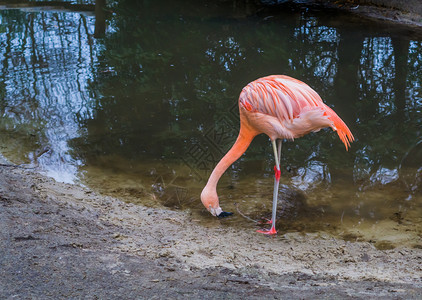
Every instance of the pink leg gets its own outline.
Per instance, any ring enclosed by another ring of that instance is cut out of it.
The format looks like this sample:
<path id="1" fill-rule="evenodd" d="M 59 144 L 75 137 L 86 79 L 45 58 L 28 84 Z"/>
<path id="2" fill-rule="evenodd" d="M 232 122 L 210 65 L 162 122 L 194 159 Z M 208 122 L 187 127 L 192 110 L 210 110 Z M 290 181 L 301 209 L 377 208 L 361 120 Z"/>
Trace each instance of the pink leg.
<path id="1" fill-rule="evenodd" d="M 275 157 L 276 162 L 276 166 L 274 167 L 275 175 L 274 189 L 273 196 L 272 217 L 270 224 L 271 224 L 271 229 L 269 230 L 257 230 L 257 232 L 265 234 L 272 235 L 277 234 L 277 232 L 275 228 L 276 218 L 276 214 L 278 197 L 278 193 L 280 177 L 281 174 L 279 160 L 280 162 L 281 154 L 281 140 L 279 140 L 279 147 L 278 151 L 274 141 L 272 141 Z"/>

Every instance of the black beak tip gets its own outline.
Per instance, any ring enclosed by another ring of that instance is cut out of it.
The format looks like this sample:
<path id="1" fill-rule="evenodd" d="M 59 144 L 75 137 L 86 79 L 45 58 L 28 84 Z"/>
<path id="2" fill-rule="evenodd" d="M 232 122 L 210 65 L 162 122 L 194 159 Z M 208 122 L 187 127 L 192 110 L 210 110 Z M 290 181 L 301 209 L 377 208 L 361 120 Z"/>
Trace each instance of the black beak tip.
<path id="1" fill-rule="evenodd" d="M 223 218 L 233 215 L 233 213 L 231 212 L 226 212 L 225 211 L 221 212 L 218 216 L 218 218 L 221 218 L 219 219 Z"/>

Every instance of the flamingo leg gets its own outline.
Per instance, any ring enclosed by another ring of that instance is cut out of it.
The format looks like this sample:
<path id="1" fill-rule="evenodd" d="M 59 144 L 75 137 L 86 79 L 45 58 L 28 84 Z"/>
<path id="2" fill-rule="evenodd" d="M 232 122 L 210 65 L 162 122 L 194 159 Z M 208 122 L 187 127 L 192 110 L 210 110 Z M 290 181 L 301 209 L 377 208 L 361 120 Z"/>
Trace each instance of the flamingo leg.
<path id="1" fill-rule="evenodd" d="M 278 195 L 280 176 L 281 171 L 280 171 L 281 149 L 282 141 L 278 139 L 278 148 L 275 141 L 275 139 L 272 143 L 276 165 L 274 169 L 275 171 L 275 175 L 274 188 L 273 195 L 272 214 L 272 218 L 270 222 L 271 226 L 271 230 L 260 230 L 256 231 L 258 232 L 271 235 L 276 234 L 277 234 L 277 232 L 275 228 L 276 218 L 277 205 L 278 199 Z"/>

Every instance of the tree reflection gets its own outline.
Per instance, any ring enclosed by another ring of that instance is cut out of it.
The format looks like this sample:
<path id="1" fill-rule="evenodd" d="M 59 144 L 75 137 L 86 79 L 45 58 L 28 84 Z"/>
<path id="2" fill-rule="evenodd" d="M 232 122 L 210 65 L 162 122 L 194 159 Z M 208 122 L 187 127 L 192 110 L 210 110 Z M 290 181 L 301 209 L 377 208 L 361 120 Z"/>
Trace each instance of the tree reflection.
<path id="1" fill-rule="evenodd" d="M 93 70 L 87 66 L 94 64 L 95 50 L 89 39 L 93 19 L 81 14 L 59 13 L 52 12 L 28 13 L 17 10 L 5 10 L 0 13 L 0 23 L 4 26 L 0 38 L 0 53 L 2 69 L 0 75 L 2 90 L 1 106 L 3 119 L 1 128 L 3 143 L 9 146 L 5 153 L 16 161 L 26 163 L 39 161 L 48 173 L 66 181 L 73 180 L 67 174 L 74 174 L 76 161 L 68 153 L 67 140 L 78 135 L 78 119 L 92 115 L 91 100 L 87 86 Z M 9 147 L 16 144 L 15 148 Z"/>

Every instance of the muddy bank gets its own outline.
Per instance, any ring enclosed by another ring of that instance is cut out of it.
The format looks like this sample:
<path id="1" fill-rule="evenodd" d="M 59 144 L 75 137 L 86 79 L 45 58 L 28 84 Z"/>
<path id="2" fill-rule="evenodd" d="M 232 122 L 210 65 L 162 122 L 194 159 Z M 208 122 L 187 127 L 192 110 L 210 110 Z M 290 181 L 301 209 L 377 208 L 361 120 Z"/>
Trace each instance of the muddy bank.
<path id="1" fill-rule="evenodd" d="M 422 3 L 419 1 L 409 1 L 377 0 L 379 1 L 371 0 L 366 0 L 362 1 L 358 1 L 359 5 L 352 5 L 346 1 L 338 1 L 334 4 L 337 8 L 349 11 L 360 17 L 361 16 L 395 23 L 401 25 L 406 25 L 414 27 L 422 27 Z"/>
<path id="2" fill-rule="evenodd" d="M 355 15 L 359 18 L 367 18 L 385 21 L 394 23 L 396 25 L 400 25 L 414 27 L 422 27 L 422 3 L 417 0 L 404 1 L 400 0 L 356 0 L 352 1 L 348 0 L 312 0 L 307 2 L 309 6 L 318 5 L 325 8 L 329 8 L 341 11 L 346 11 Z"/>
<path id="3" fill-rule="evenodd" d="M 244 231 L 227 228 L 216 219 L 209 218 L 210 228 L 201 227 L 188 213 L 148 208 L 124 203 L 117 199 L 98 195 L 88 189 L 74 185 L 62 184 L 24 168 L 3 165 L 0 169 L 0 298 L 67 298 L 71 297 L 106 298 L 132 298 L 136 296 L 163 298 L 235 298 L 244 297 L 253 298 L 272 297 L 307 298 L 319 295 L 328 298 L 397 298 L 416 299 L 422 297 L 422 249 L 398 248 L 386 251 L 377 250 L 370 243 L 353 243 L 327 238 L 292 234 L 270 238 L 251 231 Z"/>
<path id="4" fill-rule="evenodd" d="M 422 5 L 420 1 L 418 0 L 355 0 L 353 1 L 347 1 L 350 3 L 354 3 L 357 5 L 371 5 L 379 7 L 389 8 L 390 9 L 404 11 L 402 12 L 415 13 L 421 15 L 422 15 Z M 339 2 L 341 1 L 336 1 Z"/>

